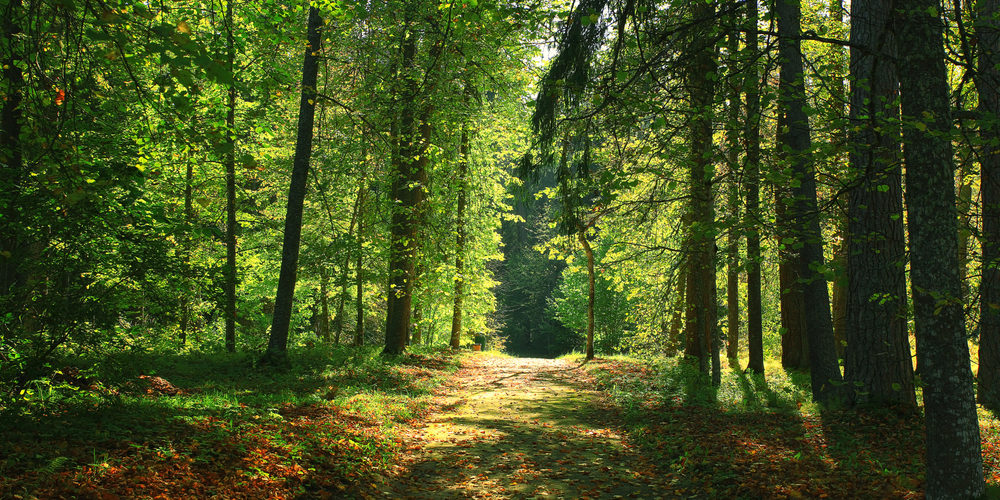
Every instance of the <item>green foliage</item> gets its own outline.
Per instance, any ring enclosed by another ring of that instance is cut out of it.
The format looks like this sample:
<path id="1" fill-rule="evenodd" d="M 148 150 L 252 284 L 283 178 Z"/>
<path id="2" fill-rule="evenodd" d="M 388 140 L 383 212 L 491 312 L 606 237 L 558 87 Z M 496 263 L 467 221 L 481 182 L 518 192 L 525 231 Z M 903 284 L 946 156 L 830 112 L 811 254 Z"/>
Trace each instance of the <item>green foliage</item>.
<path id="1" fill-rule="evenodd" d="M 600 354 L 616 354 L 630 350 L 626 340 L 633 336 L 634 325 L 629 320 L 630 312 L 633 308 L 612 277 L 607 276 L 607 270 L 600 265 L 607 253 L 606 247 L 595 248 L 596 271 L 595 306 L 595 351 Z M 585 261 L 581 256 L 581 251 L 571 256 L 572 260 L 562 271 L 557 288 L 553 292 L 552 299 L 547 310 L 548 314 L 568 329 L 575 332 L 585 332 L 587 327 L 587 304 L 588 280 Z"/>

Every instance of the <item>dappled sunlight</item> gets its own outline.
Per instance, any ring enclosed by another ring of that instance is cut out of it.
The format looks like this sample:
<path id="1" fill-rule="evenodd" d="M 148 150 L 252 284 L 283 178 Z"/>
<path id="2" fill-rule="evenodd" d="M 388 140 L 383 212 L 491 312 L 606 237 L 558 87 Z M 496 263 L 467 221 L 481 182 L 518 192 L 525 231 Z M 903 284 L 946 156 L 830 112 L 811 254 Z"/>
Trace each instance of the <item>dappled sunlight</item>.
<path id="1" fill-rule="evenodd" d="M 465 359 L 465 366 L 442 397 L 449 401 L 443 408 L 448 409 L 432 417 L 414 438 L 421 443 L 394 478 L 380 485 L 378 491 L 368 493 L 415 498 L 503 498 L 528 496 L 589 497 L 623 495 L 652 496 L 658 482 L 653 464 L 631 447 L 617 429 L 609 426 L 615 421 L 613 414 L 599 404 L 599 395 L 578 365 L 556 360 L 478 357 Z"/>

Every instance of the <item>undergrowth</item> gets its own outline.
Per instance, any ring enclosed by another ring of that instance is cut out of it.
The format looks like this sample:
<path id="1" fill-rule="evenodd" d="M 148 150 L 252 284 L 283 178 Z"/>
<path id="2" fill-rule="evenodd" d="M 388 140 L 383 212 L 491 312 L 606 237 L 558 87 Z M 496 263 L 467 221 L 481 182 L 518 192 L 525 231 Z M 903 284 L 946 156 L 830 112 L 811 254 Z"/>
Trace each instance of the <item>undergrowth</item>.
<path id="1" fill-rule="evenodd" d="M 338 491 L 368 474 L 387 468 L 401 447 L 393 429 L 399 424 L 423 417 L 431 408 L 431 391 L 459 364 L 446 352 L 429 350 L 386 359 L 374 348 L 318 347 L 290 352 L 294 367 L 285 373 L 255 369 L 250 356 L 244 354 L 204 353 L 175 354 L 121 353 L 104 358 L 63 360 L 66 365 L 32 384 L 16 402 L 0 409 L 0 497 L 23 496 L 52 497 L 165 495 L 169 497 L 238 496 L 292 497 L 312 491 Z"/>
<path id="2" fill-rule="evenodd" d="M 914 411 L 825 409 L 811 402 L 808 373 L 784 371 L 776 361 L 767 362 L 765 376 L 747 374 L 724 366 L 721 385 L 717 388 L 693 365 L 676 358 L 644 358 L 612 357 L 588 362 L 587 369 L 621 414 L 631 438 L 654 456 L 664 467 L 678 491 L 738 498 L 844 496 L 870 498 L 904 498 L 921 496 L 923 487 L 924 433 L 922 416 Z M 985 415 L 981 422 L 987 479 L 994 485 L 1000 482 L 1000 438 L 995 417 Z"/>

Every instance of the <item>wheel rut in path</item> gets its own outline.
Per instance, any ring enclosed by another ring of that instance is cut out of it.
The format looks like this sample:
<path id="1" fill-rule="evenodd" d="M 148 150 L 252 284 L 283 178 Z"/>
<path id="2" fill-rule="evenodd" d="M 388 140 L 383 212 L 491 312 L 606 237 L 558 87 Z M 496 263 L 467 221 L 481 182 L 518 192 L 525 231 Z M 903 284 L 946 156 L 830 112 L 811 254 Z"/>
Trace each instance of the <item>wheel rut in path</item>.
<path id="1" fill-rule="evenodd" d="M 373 494 L 398 498 L 448 499 L 553 498 L 658 498 L 666 493 L 664 485 L 655 484 L 658 477 L 650 461 L 627 443 L 615 424 L 616 414 L 601 403 L 601 394 L 594 390 L 593 380 L 579 366 L 563 360 L 508 358 L 479 355 L 464 358 L 462 367 L 441 390 L 445 406 L 409 436 L 411 452 L 396 470 L 395 477 L 387 478 Z"/>

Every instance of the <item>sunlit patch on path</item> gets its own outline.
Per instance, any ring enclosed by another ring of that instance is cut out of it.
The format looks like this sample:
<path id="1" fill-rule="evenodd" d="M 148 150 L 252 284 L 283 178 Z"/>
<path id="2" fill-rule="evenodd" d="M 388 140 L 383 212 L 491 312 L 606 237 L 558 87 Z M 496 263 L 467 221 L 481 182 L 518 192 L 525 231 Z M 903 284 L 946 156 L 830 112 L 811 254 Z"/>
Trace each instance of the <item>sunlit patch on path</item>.
<path id="1" fill-rule="evenodd" d="M 491 357 L 483 355 L 466 358 L 450 384 L 442 388 L 442 410 L 410 434 L 411 451 L 392 476 L 372 484 L 362 496 L 390 496 L 398 498 L 656 498 L 665 494 L 663 487 L 655 484 L 657 478 L 650 463 L 626 442 L 614 425 L 614 414 L 603 408 L 588 375 L 576 365 L 560 360 Z"/>

